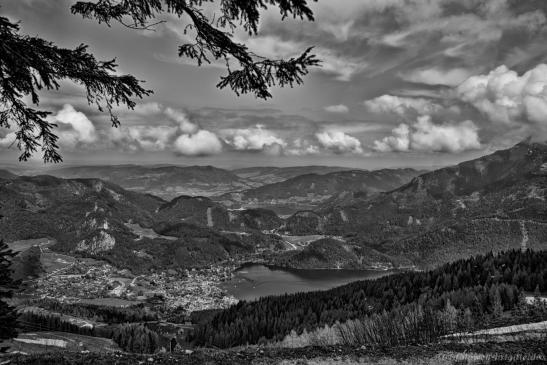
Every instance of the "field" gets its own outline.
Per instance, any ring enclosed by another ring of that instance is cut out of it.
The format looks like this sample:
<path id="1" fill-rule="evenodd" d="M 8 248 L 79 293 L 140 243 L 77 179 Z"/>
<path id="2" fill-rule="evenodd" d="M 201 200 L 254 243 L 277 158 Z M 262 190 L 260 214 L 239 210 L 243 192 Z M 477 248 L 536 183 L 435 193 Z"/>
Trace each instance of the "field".
<path id="1" fill-rule="evenodd" d="M 312 242 L 327 237 L 323 235 L 309 235 L 301 236 L 281 235 L 282 239 L 290 246 L 293 248 L 291 249 L 297 249 L 302 248 L 306 246 L 310 243 Z"/>
<path id="2" fill-rule="evenodd" d="M 508 342 L 512 342 L 530 340 L 544 340 L 547 336 L 547 321 L 541 321 L 543 322 L 530 323 L 492 328 L 468 333 L 456 333 L 445 337 L 451 341 L 454 340 L 463 343 L 498 342 L 499 343 Z"/>
<path id="3" fill-rule="evenodd" d="M 46 247 L 54 244 L 54 241 L 47 238 L 39 238 L 35 239 L 32 239 L 15 241 L 7 243 L 10 249 L 17 253 L 27 250 L 33 246 Z"/>
<path id="4" fill-rule="evenodd" d="M 78 301 L 78 303 L 98 305 L 104 306 L 119 307 L 126 307 L 134 305 L 141 303 L 141 301 L 134 301 L 118 298 L 95 298 L 93 299 L 82 299 Z"/>
<path id="5" fill-rule="evenodd" d="M 56 242 L 48 238 L 38 238 L 36 239 L 20 240 L 7 243 L 10 249 L 19 254 L 26 251 L 35 246 L 39 247 L 40 251 L 40 262 L 45 274 L 47 275 L 60 272 L 75 264 L 77 260 L 74 257 L 54 252 L 48 248 Z"/>
<path id="6" fill-rule="evenodd" d="M 143 238 L 158 239 L 175 240 L 178 238 L 174 237 L 161 235 L 158 234 L 153 230 L 149 228 L 144 228 L 139 225 L 140 224 L 125 223 L 125 226 L 129 228 L 132 232 L 133 233 L 139 236 L 139 239 Z"/>
<path id="7" fill-rule="evenodd" d="M 65 270 L 74 265 L 77 261 L 74 257 L 54 252 L 46 248 L 42 250 L 40 257 L 40 262 L 45 273 L 48 275 L 61 273 L 61 271 Z"/>
<path id="8" fill-rule="evenodd" d="M 121 350 L 114 341 L 104 338 L 92 337 L 62 332 L 34 332 L 21 334 L 8 343 L 9 347 L 9 352 L 13 352 L 25 354 L 29 354 L 60 351 L 71 351 L 80 352 L 84 351 L 95 352 L 112 352 Z"/>

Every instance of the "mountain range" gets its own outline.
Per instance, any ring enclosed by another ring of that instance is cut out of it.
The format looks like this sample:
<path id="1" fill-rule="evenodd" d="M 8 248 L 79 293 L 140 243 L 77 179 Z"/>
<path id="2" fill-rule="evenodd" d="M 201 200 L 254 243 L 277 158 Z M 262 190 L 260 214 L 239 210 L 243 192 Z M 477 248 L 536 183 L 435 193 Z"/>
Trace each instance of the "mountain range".
<path id="1" fill-rule="evenodd" d="M 281 224 L 281 220 L 272 211 L 256 210 L 230 212 L 225 208 L 205 197 L 179 197 L 168 202 L 158 197 L 126 190 L 112 183 L 97 179 L 63 179 L 46 175 L 0 179 L 0 231 L 3 239 L 9 242 L 46 237 L 54 240 L 53 250 L 79 255 L 102 258 L 120 267 L 138 270 L 198 267 L 239 255 L 253 253 L 262 245 L 270 246 L 272 239 L 260 232 L 264 229 L 273 229 Z M 253 233 L 251 238 L 232 234 L 231 230 Z"/>
<path id="2" fill-rule="evenodd" d="M 271 184 L 284 181 L 301 175 L 313 174 L 322 175 L 335 172 L 355 170 L 351 168 L 332 166 L 295 166 L 293 167 L 249 167 L 232 170 L 232 172 L 241 178 L 251 181 L 259 185 Z"/>
<path id="3" fill-rule="evenodd" d="M 17 176 L 17 175 L 9 171 L 4 169 L 0 169 L 0 178 L 3 179 L 9 179 L 16 178 Z"/>
<path id="4" fill-rule="evenodd" d="M 146 168 L 127 166 L 118 174 L 115 168 L 97 168 L 96 173 L 109 176 L 110 181 L 93 178 L 67 179 L 44 175 L 25 177 L 3 172 L 0 178 L 0 230 L 7 241 L 49 237 L 56 241 L 55 250 L 103 258 L 119 266 L 139 269 L 195 267 L 230 258 L 252 255 L 260 249 L 274 249 L 266 257 L 272 264 L 295 268 L 425 268 L 473 255 L 516 248 L 544 249 L 547 245 L 547 144 L 523 142 L 511 148 L 453 166 L 424 173 L 408 169 L 369 171 L 354 170 L 296 176 L 283 181 L 216 197 L 180 195 L 169 200 L 149 194 L 125 189 L 113 183 L 113 177 L 128 182 L 141 171 L 156 171 L 150 186 L 163 186 L 162 176 L 166 176 L 166 184 L 176 184 L 174 172 L 191 171 L 184 181 L 192 181 L 205 176 L 229 177 L 247 186 L 236 173 L 214 168 L 184 168 L 162 167 Z M 284 240 L 285 235 L 318 235 L 326 238 L 297 248 Z M 284 217 L 264 206 L 278 208 L 292 199 L 299 204 L 312 206 Z M 81 174 L 76 168 L 71 168 L 70 174 Z M 138 184 L 149 180 L 143 174 Z M 215 180 L 211 178 L 210 189 L 214 189 Z M 242 205 L 256 205 L 252 209 Z"/>
<path id="5" fill-rule="evenodd" d="M 333 234 L 345 236 L 350 243 L 369 248 L 389 257 L 392 263 L 403 263 L 426 267 L 481 253 L 517 248 L 544 249 L 547 245 L 547 144 L 523 142 L 509 149 L 498 151 L 490 155 L 449 167 L 423 174 L 397 189 L 370 197 L 357 197 L 344 204 L 324 207 L 312 212 L 298 212 L 287 220 L 286 229 L 292 233 L 305 234 Z"/>
<path id="6" fill-rule="evenodd" d="M 225 194 L 215 199 L 225 205 L 233 208 L 248 207 L 259 207 L 271 209 L 281 214 L 290 214 L 300 210 L 312 210 L 333 199 L 341 199 L 349 194 L 358 193 L 367 195 L 394 189 L 408 182 L 413 178 L 424 172 L 411 169 L 384 169 L 375 171 L 357 170 L 337 171 L 324 174 L 313 173 L 300 175 L 280 182 L 269 184 L 239 192 Z"/>
<path id="7" fill-rule="evenodd" d="M 167 199 L 171 199 L 181 195 L 196 195 L 211 196 L 252 187 L 246 180 L 227 170 L 209 166 L 150 166 L 128 165 L 115 165 L 111 166 L 82 166 L 62 168 L 48 171 L 48 174 L 58 177 L 67 178 L 97 178 L 114 183 L 128 190 L 152 194 Z"/>
<path id="8" fill-rule="evenodd" d="M 299 210 L 315 208 L 319 202 L 346 191 L 384 191 L 397 187 L 423 172 L 410 169 L 373 171 L 357 170 L 342 167 L 322 166 L 276 167 L 257 167 L 229 170 L 208 166 L 184 166 L 162 165 L 147 166 L 131 165 L 114 165 L 110 166 L 75 166 L 34 172 L 68 179 L 81 178 L 96 178 L 111 182 L 131 191 L 153 194 L 164 199 L 170 200 L 182 195 L 212 197 L 232 208 L 246 207 L 255 208 L 260 207 L 271 208 L 283 214 L 292 213 Z M 348 189 L 340 189 L 346 185 Z"/>

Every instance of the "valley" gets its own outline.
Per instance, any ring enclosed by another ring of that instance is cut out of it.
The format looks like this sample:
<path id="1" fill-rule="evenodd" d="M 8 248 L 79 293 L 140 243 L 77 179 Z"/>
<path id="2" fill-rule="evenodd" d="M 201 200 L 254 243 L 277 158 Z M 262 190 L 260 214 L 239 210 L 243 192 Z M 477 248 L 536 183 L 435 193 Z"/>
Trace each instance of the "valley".
<path id="1" fill-rule="evenodd" d="M 242 192 L 217 195 L 212 197 L 180 195 L 170 200 L 135 192 L 96 178 L 61 179 L 45 175 L 31 176 L 6 175 L 0 185 L 0 226 L 5 240 L 18 250 L 16 242 L 27 242 L 31 246 L 34 239 L 47 239 L 54 243 L 47 245 L 48 252 L 99 259 L 121 269 L 133 270 L 135 275 L 168 270 L 179 273 L 189 269 L 199 269 L 215 265 L 231 265 L 237 267 L 238 263 L 257 262 L 293 269 L 351 269 L 355 270 L 422 269 L 477 254 L 519 248 L 544 249 L 547 232 L 547 209 L 544 204 L 546 191 L 544 166 L 547 154 L 546 144 L 530 144 L 523 142 L 510 149 L 458 165 L 431 172 L 416 171 L 412 169 L 367 171 L 327 168 L 324 174 L 317 174 L 321 167 L 300 168 L 301 176 L 292 168 L 263 168 L 229 171 L 211 168 L 140 167 L 136 166 L 64 168 L 54 172 L 65 176 L 96 174 L 111 181 L 128 182 L 134 175 L 157 169 L 175 174 L 163 181 L 159 172 L 154 183 L 164 189 L 180 174 L 209 181 L 209 186 L 217 186 L 216 177 L 231 174 L 239 179 L 254 179 L 262 187 L 250 187 Z M 294 214 L 280 215 L 268 208 L 283 207 L 292 198 Z M 315 200 L 319 191 L 325 193 L 325 199 Z M 286 178 L 269 184 L 265 181 Z"/>
<path id="2" fill-rule="evenodd" d="M 0 365 L 456 365 L 547 364 L 547 22 L 547 0 L 74 0 L 70 1 L 14 0 L 0 3 Z"/>
<path id="3" fill-rule="evenodd" d="M 231 278 L 235 267 L 228 265 L 215 265 L 205 268 L 185 270 L 181 272 L 171 270 L 143 275 L 135 275 L 126 269 L 118 269 L 105 261 L 96 259 L 58 254 L 44 246 L 40 246 L 41 252 L 39 259 L 40 271 L 33 274 L 37 277 L 26 277 L 27 287 L 22 297 L 32 296 L 37 298 L 53 300 L 68 304 L 73 303 L 93 304 L 118 307 L 125 307 L 145 304 L 152 299 L 159 301 L 168 310 L 178 309 L 186 313 L 210 309 L 225 308 L 238 301 L 219 288 L 221 283 Z M 14 247 L 22 245 L 19 241 Z"/>
<path id="4" fill-rule="evenodd" d="M 117 166 L 86 166 L 70 167 L 39 172 L 62 178 L 98 178 L 115 184 L 132 191 L 151 194 L 169 200 L 181 195 L 204 196 L 212 196 L 236 190 L 240 190 L 252 187 L 252 182 L 246 180 L 229 171 L 209 166 L 157 166 L 119 165 Z"/>
<path id="5" fill-rule="evenodd" d="M 372 327 L 407 316 L 420 321 L 427 317 L 421 305 L 426 303 L 440 322 L 455 305 L 457 326 L 442 322 L 438 336 L 474 329 L 477 337 L 485 335 L 484 327 L 516 325 L 547 319 L 547 311 L 519 298 L 524 291 L 546 290 L 542 271 L 522 277 L 547 247 L 547 181 L 544 166 L 547 160 L 547 145 L 523 142 L 512 148 L 454 166 L 428 172 L 405 169 L 369 171 L 342 169 L 318 174 L 319 167 L 302 168 L 303 175 L 295 175 L 294 169 L 251 169 L 221 172 L 238 182 L 225 191 L 215 190 L 217 169 L 197 169 L 209 184 L 196 195 L 189 189 L 196 180 L 196 168 L 175 172 L 194 176 L 182 181 L 184 195 L 169 189 L 179 176 L 168 174 L 164 184 L 160 174 L 131 185 L 131 174 L 146 174 L 134 166 L 121 169 L 98 167 L 56 171 L 65 178 L 46 175 L 22 176 L 5 173 L 0 179 L 0 230 L 9 247 L 17 254 L 12 264 L 13 276 L 24 283 L 11 301 L 30 323 L 40 323 L 50 334 L 39 341 L 30 334 L 20 337 L 11 349 L 38 348 L 41 341 L 52 341 L 64 331 L 116 341 L 106 345 L 127 350 L 132 345 L 122 341 L 114 333 L 145 333 L 151 342 L 141 345 L 167 349 L 173 339 L 179 351 L 197 346 L 222 348 L 248 344 L 254 346 L 306 347 L 323 341 L 333 346 L 348 345 L 348 338 L 338 334 L 365 324 Z M 482 292 L 468 282 L 473 266 L 465 261 L 472 257 L 484 261 L 494 279 L 487 281 L 482 271 L 478 273 L 489 291 Z M 522 271 L 500 270 L 500 266 L 519 252 Z M 410 344 L 391 333 L 380 336 L 402 345 Z M 276 323 L 256 323 L 256 317 L 279 318 Z M 127 325 L 104 318 L 132 318 Z M 482 299 L 481 305 L 469 302 L 472 295 Z M 500 296 L 501 303 L 494 312 L 494 296 Z M 473 328 L 463 326 L 472 316 Z M 62 342 L 62 348 L 75 346 L 69 342 Z M 100 178 L 83 175 L 92 173 L 102 174 Z M 97 313 L 109 313 L 97 320 Z M 252 326 L 262 326 L 256 334 Z M 287 315 L 277 313 L 283 307 Z M 362 322 L 350 322 L 358 316 Z M 172 329 L 156 329 L 161 325 Z"/>
<path id="6" fill-rule="evenodd" d="M 394 189 L 408 182 L 413 178 L 424 172 L 411 169 L 389 169 L 373 171 L 352 170 L 332 172 L 323 174 L 303 174 L 281 181 L 242 191 L 224 194 L 214 199 L 229 207 L 238 208 L 265 208 L 270 209 L 281 215 L 290 215 L 302 210 L 313 210 L 327 203 L 333 204 L 348 199 L 355 194 L 362 196 L 373 195 L 377 193 Z"/>

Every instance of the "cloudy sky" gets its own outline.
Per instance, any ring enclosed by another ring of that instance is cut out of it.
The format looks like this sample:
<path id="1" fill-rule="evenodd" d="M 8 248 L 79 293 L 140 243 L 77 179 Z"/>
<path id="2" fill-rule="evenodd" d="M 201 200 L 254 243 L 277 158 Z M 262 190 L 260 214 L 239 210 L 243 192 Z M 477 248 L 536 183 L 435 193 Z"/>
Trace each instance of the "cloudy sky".
<path id="1" fill-rule="evenodd" d="M 305 85 L 291 89 L 273 89 L 274 99 L 263 101 L 247 96 L 238 97 L 228 90 L 217 90 L 215 86 L 224 70 L 216 64 L 199 68 L 188 60 L 177 58 L 177 47 L 189 37 L 183 33 L 186 19 L 162 18 L 167 21 L 152 32 L 135 31 L 116 25 L 110 28 L 70 14 L 71 0 L 8 0 L 1 3 L 0 14 L 19 21 L 24 33 L 43 37 L 65 47 L 74 47 L 84 42 L 99 59 L 117 58 L 122 73 L 130 73 L 145 81 L 155 94 L 140 102 L 134 111 L 118 110 L 123 127 L 113 129 L 106 115 L 87 105 L 82 89 L 67 82 L 59 92 L 43 94 L 40 107 L 50 110 L 59 127 L 61 149 L 66 164 L 140 163 L 209 164 L 225 167 L 277 165 L 339 165 L 366 168 L 391 167 L 436 167 L 461 161 L 512 145 L 529 136 L 547 141 L 547 0 L 321 0 L 311 5 L 316 17 L 315 23 L 281 19 L 275 9 L 265 10 L 258 36 L 250 38 L 241 32 L 234 35 L 258 54 L 271 57 L 290 57 L 313 45 L 323 64 L 306 78 Z M 1 162 L 14 163 L 18 154 L 11 143 L 14 135 L 10 130 L 0 130 Z"/>

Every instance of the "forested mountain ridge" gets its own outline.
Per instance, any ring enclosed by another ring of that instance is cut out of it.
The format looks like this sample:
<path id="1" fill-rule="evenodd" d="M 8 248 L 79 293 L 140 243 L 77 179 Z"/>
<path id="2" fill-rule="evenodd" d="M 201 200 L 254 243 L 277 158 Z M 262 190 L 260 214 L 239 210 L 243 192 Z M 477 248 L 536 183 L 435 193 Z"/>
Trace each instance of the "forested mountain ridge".
<path id="1" fill-rule="evenodd" d="M 0 169 L 0 178 L 3 179 L 10 179 L 15 178 L 18 176 L 9 171 L 4 169 Z"/>
<path id="2" fill-rule="evenodd" d="M 145 195 L 127 191 L 116 185 L 97 179 L 81 179 L 67 180 L 45 175 L 31 177 L 23 176 L 12 179 L 0 179 L 0 225 L 3 236 L 8 241 L 12 240 L 53 236 L 61 237 L 67 234 L 67 240 L 85 236 L 86 232 L 95 230 L 112 231 L 117 231 L 123 222 L 132 221 L 145 226 L 153 225 L 153 211 L 165 202 L 161 199 L 150 195 Z"/>
<path id="3" fill-rule="evenodd" d="M 283 220 L 273 211 L 261 208 L 241 210 L 229 209 L 220 203 L 203 196 L 180 196 L 169 201 L 149 195 L 128 191 L 112 183 L 96 179 L 62 179 L 50 176 L 18 177 L 0 180 L 0 228 L 6 241 L 34 238 L 51 237 L 57 241 L 56 249 L 106 257 L 114 263 L 126 266 L 138 262 L 140 267 L 148 267 L 147 260 L 157 267 L 205 263 L 255 251 L 257 244 L 269 247 L 280 247 L 281 238 L 273 239 L 269 233 L 302 235 L 315 234 L 340 237 L 343 241 L 327 240 L 298 251 L 288 253 L 271 261 L 285 266 L 297 268 L 322 267 L 370 268 L 427 267 L 477 254 L 516 248 L 547 248 L 547 144 L 523 142 L 512 148 L 457 165 L 423 174 L 403 186 L 388 192 L 356 192 L 332 196 L 316 210 L 301 211 Z M 287 191 L 300 188 L 298 183 L 322 186 L 320 182 L 309 182 L 316 178 L 325 183 L 325 189 L 356 188 L 366 185 L 379 189 L 390 181 L 394 184 L 415 174 L 414 170 L 381 170 L 376 172 L 346 171 L 322 175 L 304 175 L 273 186 L 287 186 Z M 158 256 L 166 247 L 179 253 L 178 260 L 168 262 Z M 270 191 L 272 186 L 265 186 L 256 190 Z"/>
<path id="4" fill-rule="evenodd" d="M 316 173 L 299 175 L 280 182 L 264 185 L 259 187 L 238 192 L 225 194 L 215 199 L 230 207 L 266 207 L 273 210 L 293 207 L 293 210 L 314 209 L 333 198 L 354 193 L 370 194 L 394 189 L 406 183 L 423 172 L 412 169 L 383 169 L 374 171 L 356 170 L 339 171 L 321 174 Z"/>
<path id="5" fill-rule="evenodd" d="M 150 166 L 128 165 L 120 165 L 116 166 L 83 166 L 69 167 L 48 171 L 47 173 L 57 177 L 70 178 L 97 178 L 112 182 L 126 189 L 134 191 L 153 194 L 166 199 L 172 199 L 180 195 L 200 195 L 209 196 L 223 193 L 229 191 L 239 190 L 251 187 L 247 182 L 230 171 L 210 166 Z"/>
<path id="6" fill-rule="evenodd" d="M 158 221 L 170 223 L 184 222 L 194 224 L 200 226 L 224 230 L 246 231 L 259 230 L 272 230 L 282 226 L 283 222 L 274 212 L 266 209 L 229 210 L 225 206 L 206 197 L 200 197 L 180 196 L 164 204 L 157 209 L 155 216 Z"/>
<path id="7" fill-rule="evenodd" d="M 311 173 L 322 174 L 339 171 L 352 170 L 348 168 L 323 166 L 275 167 L 255 167 L 232 170 L 224 169 L 211 166 L 189 166 L 159 165 L 151 166 L 126 164 L 122 165 L 74 166 L 42 171 L 41 173 L 63 178 L 97 178 L 114 183 L 128 190 L 153 194 L 169 200 L 181 195 L 202 196 L 209 197 L 226 193 L 250 189 L 267 184 L 283 181 L 297 176 Z"/>
<path id="8" fill-rule="evenodd" d="M 258 186 L 281 182 L 301 175 L 315 174 L 320 175 L 342 171 L 356 170 L 357 169 L 344 167 L 330 166 L 292 166 L 290 167 L 249 167 L 232 170 L 233 173 L 240 177 L 253 182 Z"/>
<path id="9" fill-rule="evenodd" d="M 401 267 L 405 265 L 412 266 L 412 262 L 399 262 L 394 265 L 390 257 L 368 247 L 364 247 L 360 245 L 347 243 L 342 240 L 333 238 L 323 238 L 310 243 L 301 250 L 295 251 L 289 251 L 273 256 L 270 263 L 276 266 L 297 269 L 352 269 L 356 270 L 365 269 L 382 269 L 391 268 L 394 266 Z M 384 264 L 389 261 L 388 265 Z"/>
<path id="10" fill-rule="evenodd" d="M 341 205 L 331 204 L 314 212 L 300 212 L 287 219 L 286 230 L 300 234 L 322 233 L 346 236 L 350 242 L 374 249 L 391 257 L 396 261 L 401 258 L 408 259 L 420 266 L 428 266 L 476 254 L 518 247 L 543 248 L 547 245 L 547 159 L 547 144 L 522 142 L 507 150 L 499 151 L 484 157 L 427 173 L 415 178 L 409 183 L 395 190 L 372 197 L 356 195 L 352 200 Z"/>
<path id="11" fill-rule="evenodd" d="M 48 237 L 54 241 L 53 250 L 105 259 L 118 267 L 127 268 L 139 272 L 154 268 L 158 269 L 199 267 L 230 258 L 234 255 L 253 253 L 256 249 L 255 244 L 222 233 L 228 226 L 220 224 L 217 214 L 209 213 L 210 219 L 216 219 L 218 223 L 207 224 L 208 212 L 207 204 L 216 205 L 208 199 L 183 197 L 167 202 L 155 196 L 128 191 L 114 184 L 97 179 L 63 179 L 45 175 L 41 176 L 23 176 L 12 179 L 0 179 L 0 233 L 7 242 Z M 236 213 L 233 224 L 243 230 L 256 231 L 259 236 L 261 229 L 267 228 L 270 220 L 279 219 L 274 214 L 267 212 L 242 211 Z M 220 207 L 221 213 L 228 217 L 230 212 Z M 181 208 L 180 201 L 186 202 Z M 195 208 L 190 209 L 189 201 Z M 256 237 L 258 243 L 262 237 Z"/>
<path id="12" fill-rule="evenodd" d="M 372 192 L 389 190 L 404 184 L 420 173 L 410 169 L 403 169 L 370 171 L 330 166 L 268 167 L 258 167 L 230 170 L 209 166 L 185 166 L 163 165 L 148 166 L 134 165 L 100 165 L 96 166 L 76 166 L 30 172 L 70 179 L 79 178 L 95 178 L 111 182 L 131 191 L 153 194 L 167 200 L 173 199 L 183 195 L 192 196 L 214 197 L 225 205 L 232 208 L 246 207 L 251 208 L 275 208 L 279 206 L 293 205 L 288 211 L 281 209 L 278 213 L 287 214 L 303 209 L 316 208 L 318 204 L 334 196 L 340 195 L 344 196 L 348 192 Z"/>
<path id="13" fill-rule="evenodd" d="M 293 332 L 298 334 L 328 325 L 355 319 L 383 319 L 385 338 L 378 339 L 385 344 L 393 344 L 401 334 L 389 330 L 394 321 L 407 321 L 403 314 L 418 308 L 427 314 L 422 319 L 410 318 L 421 321 L 409 340 L 419 341 L 415 334 L 421 332 L 427 337 L 429 331 L 450 330 L 449 328 L 428 328 L 442 324 L 429 322 L 448 308 L 455 323 L 463 320 L 468 329 L 490 317 L 498 316 L 505 310 L 511 310 L 518 305 L 523 291 L 545 291 L 547 287 L 547 251 L 535 252 L 529 250 L 525 252 L 517 251 L 504 252 L 498 255 L 489 254 L 457 261 L 426 272 L 415 272 L 395 274 L 374 280 L 356 282 L 326 291 L 293 294 L 275 297 L 266 297 L 250 302 L 243 301 L 205 320 L 196 328 L 194 339 L 197 344 L 221 347 L 229 347 L 246 344 L 263 343 L 269 341 L 280 341 Z M 365 331 L 373 332 L 378 328 L 369 327 Z"/>

